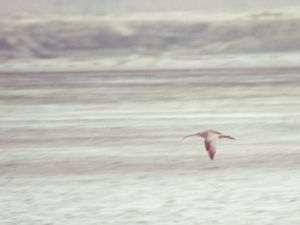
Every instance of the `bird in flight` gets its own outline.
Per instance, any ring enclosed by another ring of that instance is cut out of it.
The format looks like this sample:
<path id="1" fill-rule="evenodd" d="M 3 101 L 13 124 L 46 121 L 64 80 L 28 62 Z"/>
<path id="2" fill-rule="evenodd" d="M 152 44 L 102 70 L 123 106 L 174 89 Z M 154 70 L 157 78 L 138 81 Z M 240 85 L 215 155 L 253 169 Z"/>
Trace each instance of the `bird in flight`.
<path id="1" fill-rule="evenodd" d="M 225 138 L 234 140 L 235 138 L 233 137 L 222 133 L 214 130 L 205 130 L 207 131 L 200 132 L 190 135 L 183 137 L 183 139 L 194 136 L 199 136 L 203 138 L 204 138 L 204 143 L 206 150 L 208 153 L 211 160 L 213 160 L 216 152 L 216 144 L 218 139 Z"/>

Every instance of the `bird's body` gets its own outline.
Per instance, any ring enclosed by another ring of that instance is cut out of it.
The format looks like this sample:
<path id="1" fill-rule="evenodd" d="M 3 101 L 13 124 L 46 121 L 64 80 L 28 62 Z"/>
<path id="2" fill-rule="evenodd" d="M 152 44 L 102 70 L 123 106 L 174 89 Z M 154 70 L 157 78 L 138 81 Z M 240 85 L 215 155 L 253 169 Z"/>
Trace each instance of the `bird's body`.
<path id="1" fill-rule="evenodd" d="M 204 140 L 205 147 L 209 155 L 211 160 L 213 160 L 216 152 L 216 146 L 217 140 L 221 138 L 234 139 L 236 139 L 228 135 L 226 135 L 218 131 L 212 130 L 205 130 L 207 131 L 200 132 L 190 135 L 184 137 L 184 139 L 188 137 L 195 136 L 199 136 L 205 139 Z"/>

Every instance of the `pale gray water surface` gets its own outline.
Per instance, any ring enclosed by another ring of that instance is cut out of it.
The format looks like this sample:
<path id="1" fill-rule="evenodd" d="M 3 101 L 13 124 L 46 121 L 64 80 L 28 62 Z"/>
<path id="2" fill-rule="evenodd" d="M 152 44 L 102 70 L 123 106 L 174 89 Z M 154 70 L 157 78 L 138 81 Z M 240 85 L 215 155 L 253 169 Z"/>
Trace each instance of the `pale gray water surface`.
<path id="1" fill-rule="evenodd" d="M 252 69 L 216 69 L 181 71 L 60 72 L 8 73 L 0 72 L 0 122 L 0 223 L 22 225 L 45 224 L 108 224 L 259 224 L 300 225 L 300 102 L 300 68 L 281 69 Z M 182 136 L 205 129 L 216 129 L 237 137 L 236 141 L 224 140 L 219 142 L 215 161 L 209 161 L 201 139 L 193 138 L 182 141 Z"/>

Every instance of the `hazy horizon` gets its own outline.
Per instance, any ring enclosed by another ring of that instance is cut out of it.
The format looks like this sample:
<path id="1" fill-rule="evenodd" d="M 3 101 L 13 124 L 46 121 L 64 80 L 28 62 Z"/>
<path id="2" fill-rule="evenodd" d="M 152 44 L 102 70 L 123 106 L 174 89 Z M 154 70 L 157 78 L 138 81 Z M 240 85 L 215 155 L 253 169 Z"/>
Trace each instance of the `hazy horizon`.
<path id="1" fill-rule="evenodd" d="M 30 13 L 43 13 L 47 14 L 52 13 L 81 13 L 85 14 L 94 13 L 121 13 L 156 12 L 162 11 L 167 12 L 186 11 L 215 13 L 239 13 L 244 12 L 277 10 L 280 11 L 288 9 L 293 10 L 300 8 L 300 2 L 296 0 L 284 0 L 262 1 L 256 0 L 252 1 L 238 0 L 216 0 L 212 1 L 204 0 L 200 1 L 192 0 L 183 1 L 175 0 L 166 0 L 162 1 L 156 0 L 149 1 L 143 0 L 101 0 L 103 1 L 89 0 L 86 1 L 82 0 L 31 0 L 26 1 L 18 0 L 14 0 L 14 4 L 10 1 L 4 0 L 0 0 L 1 7 L 0 10 L 0 14 L 5 15 L 9 14 Z"/>
<path id="2" fill-rule="evenodd" d="M 298 28 L 300 24 L 300 16 L 297 10 L 300 6 L 300 2 L 293 0 L 284 1 L 280 0 L 272 1 L 239 1 L 235 0 L 197 1 L 193 0 L 181 1 L 176 0 L 154 1 L 123 0 L 101 1 L 91 0 L 87 1 L 79 0 L 31 0 L 27 1 L 15 0 L 13 4 L 0 0 L 1 7 L 0 12 L 1 17 L 0 26 L 0 70 L 23 68 L 37 68 L 37 65 L 46 65 L 47 68 L 70 67 L 70 63 L 76 66 L 83 64 L 80 68 L 113 69 L 177 68 L 245 66 L 300 66 L 299 60 L 300 50 L 300 33 Z"/>

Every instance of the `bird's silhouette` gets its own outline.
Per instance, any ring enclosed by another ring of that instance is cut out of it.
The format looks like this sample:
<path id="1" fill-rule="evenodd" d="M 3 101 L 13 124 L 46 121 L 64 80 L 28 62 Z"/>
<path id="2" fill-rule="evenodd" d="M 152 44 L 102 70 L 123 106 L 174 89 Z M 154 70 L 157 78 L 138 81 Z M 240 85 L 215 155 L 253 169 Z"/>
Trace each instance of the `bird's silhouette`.
<path id="1" fill-rule="evenodd" d="M 218 139 L 224 138 L 231 139 L 235 139 L 234 137 L 224 134 L 218 131 L 212 130 L 208 130 L 200 132 L 194 134 L 185 136 L 183 139 L 194 136 L 199 136 L 203 138 L 204 138 L 204 142 L 206 150 L 208 153 L 211 160 L 213 160 L 216 152 L 216 144 Z"/>

